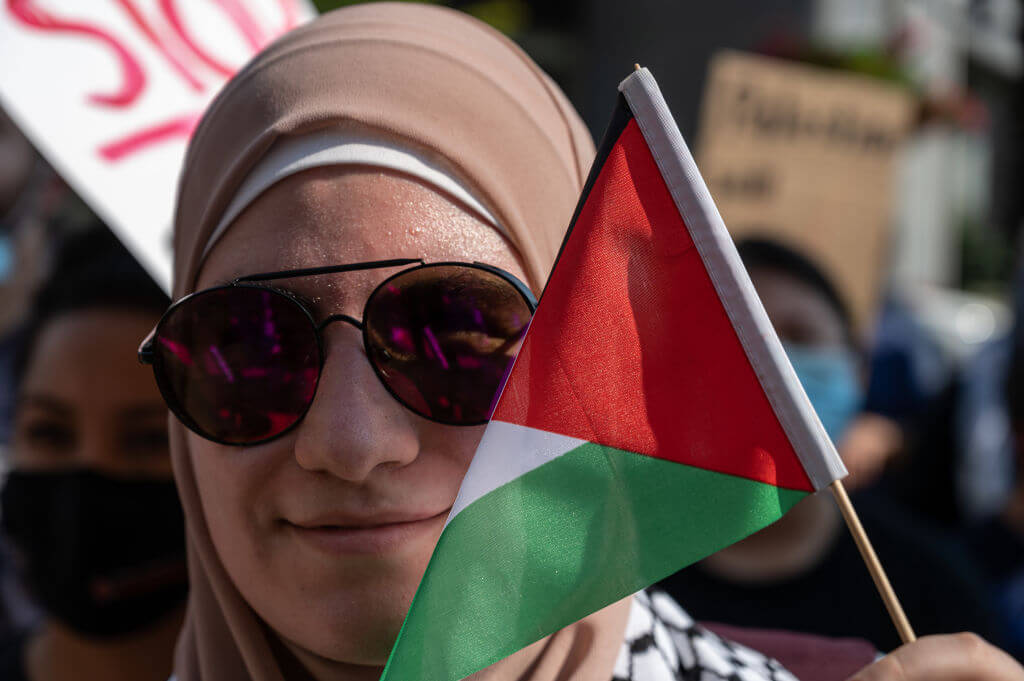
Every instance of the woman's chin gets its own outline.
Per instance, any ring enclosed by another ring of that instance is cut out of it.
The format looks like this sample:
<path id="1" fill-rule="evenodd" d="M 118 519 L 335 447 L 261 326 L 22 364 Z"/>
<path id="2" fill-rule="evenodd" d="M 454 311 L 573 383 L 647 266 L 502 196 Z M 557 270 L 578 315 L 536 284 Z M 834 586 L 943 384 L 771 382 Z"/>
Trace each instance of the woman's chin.
<path id="1" fill-rule="evenodd" d="M 383 667 L 399 632 L 412 597 L 398 599 L 394 594 L 370 600 L 359 594 L 344 602 L 337 602 L 339 594 L 334 597 L 338 607 L 330 609 L 324 601 L 313 608 L 306 622 L 294 622 L 284 630 L 277 630 L 281 637 L 291 642 L 294 651 L 302 658 L 301 650 L 310 653 L 326 663 L 373 667 Z"/>
<path id="2" fill-rule="evenodd" d="M 419 551 L 401 552 L 396 555 L 365 554 L 336 559 L 335 569 L 327 573 L 323 572 L 323 559 L 304 566 L 301 553 L 294 555 L 289 586 L 282 583 L 281 594 L 287 594 L 287 598 L 266 599 L 247 594 L 246 598 L 269 625 L 297 647 L 329 661 L 357 665 L 383 666 L 400 629 L 416 589 L 429 561 L 436 538 Z"/>

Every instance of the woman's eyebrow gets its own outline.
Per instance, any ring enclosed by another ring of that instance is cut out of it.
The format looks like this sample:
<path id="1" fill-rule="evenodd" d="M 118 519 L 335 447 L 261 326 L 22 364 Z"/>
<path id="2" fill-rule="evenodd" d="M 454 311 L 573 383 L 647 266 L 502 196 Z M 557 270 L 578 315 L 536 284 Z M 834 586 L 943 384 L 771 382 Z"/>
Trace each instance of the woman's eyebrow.
<path id="1" fill-rule="evenodd" d="M 223 288 L 235 286 L 251 288 L 268 289 L 293 297 L 309 308 L 311 311 L 316 304 L 312 299 L 298 292 L 294 289 L 275 284 L 276 280 L 272 280 L 265 282 L 260 282 L 255 286 L 246 283 L 240 284 L 236 284 L 237 278 L 230 278 L 228 279 L 217 279 L 208 286 L 198 289 L 195 293 L 216 288 Z"/>
<path id="2" fill-rule="evenodd" d="M 262 287 L 273 290 L 296 300 L 309 312 L 315 316 L 322 311 L 319 309 L 322 303 L 300 292 L 294 288 L 287 288 L 272 284 L 263 284 Z"/>
<path id="3" fill-rule="evenodd" d="M 74 412 L 73 407 L 58 398 L 45 394 L 28 392 L 30 393 L 24 393 L 19 401 L 21 407 L 31 407 L 59 413 L 59 414 L 69 416 Z"/>

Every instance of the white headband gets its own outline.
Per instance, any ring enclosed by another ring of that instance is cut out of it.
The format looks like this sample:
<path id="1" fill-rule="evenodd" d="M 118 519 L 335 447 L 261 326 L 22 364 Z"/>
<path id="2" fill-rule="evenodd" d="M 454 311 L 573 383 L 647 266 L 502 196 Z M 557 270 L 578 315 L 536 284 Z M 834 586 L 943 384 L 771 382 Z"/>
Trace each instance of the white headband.
<path id="1" fill-rule="evenodd" d="M 318 167 L 337 165 L 364 165 L 392 169 L 414 177 L 456 199 L 496 229 L 505 232 L 490 212 L 455 178 L 415 153 L 388 142 L 336 131 L 325 131 L 278 142 L 248 175 L 205 245 L 203 253 L 204 258 L 233 220 L 262 193 L 278 182 L 296 173 Z"/>

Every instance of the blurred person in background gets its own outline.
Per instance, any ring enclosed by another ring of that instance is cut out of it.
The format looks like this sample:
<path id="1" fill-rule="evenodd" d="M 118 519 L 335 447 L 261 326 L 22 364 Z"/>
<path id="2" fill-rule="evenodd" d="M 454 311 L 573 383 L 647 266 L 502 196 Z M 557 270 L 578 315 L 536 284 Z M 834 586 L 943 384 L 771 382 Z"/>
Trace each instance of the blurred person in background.
<path id="1" fill-rule="evenodd" d="M 996 527 L 1001 522 L 999 518 L 1015 493 L 1015 468 L 1019 456 L 1014 421 L 1009 402 L 1019 398 L 1014 395 L 1016 378 L 1021 372 L 1016 366 L 1024 319 L 1024 269 L 1020 269 L 1009 283 L 1008 306 L 1014 323 L 950 368 L 947 384 L 918 419 L 908 456 L 886 472 L 885 491 L 914 511 L 941 525 L 971 537 L 981 526 Z"/>
<path id="2" fill-rule="evenodd" d="M 46 173 L 45 165 L 30 144 L 0 108 L 0 465 L 8 441 L 14 398 L 13 394 L 14 354 L 20 335 L 19 330 L 27 311 L 32 294 L 47 268 L 45 222 L 39 210 L 39 188 L 46 183 L 40 180 Z M 12 573 L 8 551 L 0 538 L 0 640 L 16 630 L 29 626 L 38 619 L 38 612 Z"/>
<path id="3" fill-rule="evenodd" d="M 33 288 L 37 285 L 42 268 L 42 232 L 26 225 L 26 219 L 33 211 L 30 187 L 39 162 L 36 151 L 0 108 L 0 297 L 4 301 L 0 307 L 0 442 L 6 441 L 6 427 L 9 420 L 2 415 L 9 414 L 11 402 L 10 382 L 7 378 L 13 370 L 11 349 L 15 336 L 12 332 L 23 319 Z"/>
<path id="4" fill-rule="evenodd" d="M 1011 350 L 1005 382 L 1005 395 L 1012 436 L 1012 447 L 1016 461 L 1014 481 L 1009 499 L 1000 513 L 970 528 L 967 538 L 989 580 L 991 598 L 1003 631 L 1007 650 L 1019 660 L 1024 660 L 1024 473 L 1024 374 L 1024 324 L 1018 305 L 1018 316 L 1011 336 Z"/>
<path id="5" fill-rule="evenodd" d="M 98 220 L 37 152 L 0 107 L 0 470 L 5 466 L 15 400 L 15 376 L 19 370 L 16 359 L 25 331 L 24 327 L 34 293 L 52 266 L 53 246 L 64 235 L 78 233 Z M 0 641 L 17 631 L 31 628 L 39 621 L 39 612 L 12 571 L 10 550 L 0 536 Z"/>
<path id="6" fill-rule="evenodd" d="M 744 626 L 777 627 L 828 635 L 864 637 L 885 652 L 901 644 L 831 496 L 821 493 L 803 501 L 779 522 L 663 581 L 662 586 L 687 607 L 696 618 Z M 884 418 L 858 414 L 863 402 L 862 362 L 849 314 L 838 291 L 819 267 L 805 256 L 777 242 L 751 238 L 737 247 L 770 319 L 809 398 L 845 461 L 852 459 L 850 489 L 871 481 L 889 455 L 886 450 L 899 444 L 898 430 Z M 985 606 L 980 576 L 963 560 L 952 541 L 909 519 L 876 495 L 855 497 L 861 518 L 913 626 L 921 634 L 971 630 L 991 639 L 997 630 Z"/>
<path id="7" fill-rule="evenodd" d="M 183 519 L 172 477 L 168 446 L 166 409 L 147 369 L 135 361 L 138 339 L 153 327 L 168 299 L 104 227 L 70 239 L 57 254 L 52 274 L 38 292 L 18 348 L 15 379 L 16 401 L 6 480 L 0 493 L 0 522 L 23 579 L 45 614 L 38 629 L 9 636 L 0 647 L 0 678 L 9 681 L 105 680 L 164 681 L 170 672 L 173 646 L 181 624 L 187 591 Z"/>
<path id="8" fill-rule="evenodd" d="M 13 400 L 11 375 L 15 373 L 13 349 L 19 344 L 18 338 L 35 290 L 46 276 L 52 263 L 52 246 L 65 235 L 79 232 L 96 223 L 97 218 L 37 152 L 0 107 L 0 447 L 6 444 Z"/>

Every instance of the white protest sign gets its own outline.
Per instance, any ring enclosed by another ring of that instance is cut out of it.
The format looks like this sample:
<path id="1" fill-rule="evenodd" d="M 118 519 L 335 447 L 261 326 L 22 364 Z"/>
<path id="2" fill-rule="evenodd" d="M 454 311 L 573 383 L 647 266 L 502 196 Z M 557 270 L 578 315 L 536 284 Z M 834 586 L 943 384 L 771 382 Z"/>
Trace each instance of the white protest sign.
<path id="1" fill-rule="evenodd" d="M 5 0 L 0 6 L 0 104 L 60 174 L 106 222 L 166 291 L 171 289 L 171 227 L 175 190 L 187 142 L 206 105 L 230 75 L 272 39 L 316 14 L 308 0 L 56 0 Z"/>

